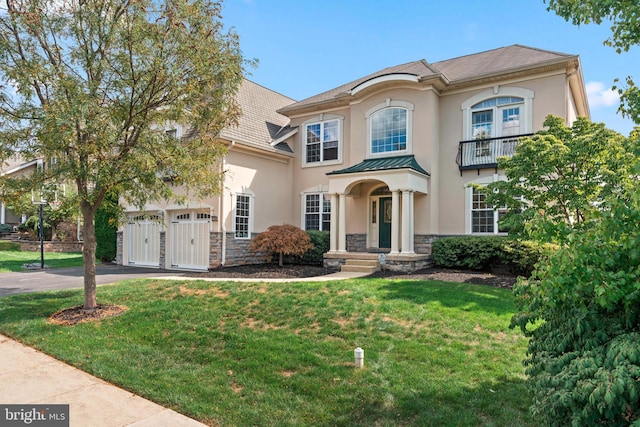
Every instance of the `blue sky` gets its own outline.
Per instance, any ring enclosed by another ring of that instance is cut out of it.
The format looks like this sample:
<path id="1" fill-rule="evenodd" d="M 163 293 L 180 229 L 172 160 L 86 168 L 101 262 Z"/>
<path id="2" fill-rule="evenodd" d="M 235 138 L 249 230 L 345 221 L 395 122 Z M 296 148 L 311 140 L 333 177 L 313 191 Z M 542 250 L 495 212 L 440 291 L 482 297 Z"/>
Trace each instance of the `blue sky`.
<path id="1" fill-rule="evenodd" d="M 640 80 L 640 48 L 636 47 L 628 52 L 619 54 L 602 43 L 610 34 L 609 24 L 576 27 L 548 10 L 542 0 L 481 1 L 469 0 L 367 0 L 226 0 L 223 9 L 223 22 L 227 28 L 233 27 L 240 37 L 241 48 L 246 58 L 258 59 L 260 65 L 251 71 L 249 79 L 299 101 L 386 67 L 422 59 L 434 62 L 514 44 L 520 44 L 560 52 L 580 55 L 593 121 L 604 122 L 608 127 L 628 135 L 634 124 L 617 114 L 618 98 L 610 89 L 615 79 L 635 74 L 636 81 Z"/>

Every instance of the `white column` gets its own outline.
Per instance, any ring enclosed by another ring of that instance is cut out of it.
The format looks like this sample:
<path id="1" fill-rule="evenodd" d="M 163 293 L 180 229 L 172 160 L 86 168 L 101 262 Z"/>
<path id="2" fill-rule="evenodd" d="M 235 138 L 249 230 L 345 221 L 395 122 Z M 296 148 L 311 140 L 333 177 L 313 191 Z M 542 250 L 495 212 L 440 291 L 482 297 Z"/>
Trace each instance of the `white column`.
<path id="1" fill-rule="evenodd" d="M 337 194 L 334 193 L 330 195 L 331 210 L 330 215 L 330 252 L 336 252 L 338 248 L 338 201 Z"/>
<path id="2" fill-rule="evenodd" d="M 339 213 L 338 226 L 339 230 L 338 239 L 338 252 L 346 252 L 346 195 L 342 192 L 339 196 Z"/>
<path id="3" fill-rule="evenodd" d="M 401 253 L 413 253 L 413 231 L 412 233 L 413 225 L 413 211 L 412 207 L 413 197 L 413 192 L 406 190 L 404 190 L 402 194 L 402 249 Z"/>
<path id="4" fill-rule="evenodd" d="M 400 201 L 399 199 L 400 193 L 397 189 L 392 192 L 392 207 L 391 230 L 391 254 L 399 254 L 399 243 L 400 208 Z"/>
<path id="5" fill-rule="evenodd" d="M 6 222 L 6 214 L 5 205 L 6 204 L 2 203 L 0 205 L 0 224 L 5 224 Z"/>

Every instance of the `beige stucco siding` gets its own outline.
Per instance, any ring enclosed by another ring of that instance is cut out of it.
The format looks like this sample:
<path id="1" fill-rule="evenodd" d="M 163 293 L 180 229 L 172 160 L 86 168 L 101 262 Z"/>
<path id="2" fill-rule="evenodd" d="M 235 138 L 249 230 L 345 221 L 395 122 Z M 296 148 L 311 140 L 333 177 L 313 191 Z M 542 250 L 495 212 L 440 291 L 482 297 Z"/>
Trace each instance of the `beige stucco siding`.
<path id="1" fill-rule="evenodd" d="M 267 158 L 262 154 L 255 154 L 230 150 L 227 156 L 225 170 L 225 194 L 223 218 L 225 222 L 227 231 L 232 231 L 234 218 L 233 205 L 233 195 L 240 193 L 247 194 L 253 197 L 253 231 L 257 233 L 264 231 L 271 225 L 287 223 L 292 224 L 296 223 L 291 214 L 290 180 L 291 174 L 291 159 L 279 160 Z"/>
<path id="2" fill-rule="evenodd" d="M 439 228 L 439 234 L 461 234 L 465 232 L 465 189 L 470 182 L 480 181 L 489 179 L 495 174 L 495 169 L 482 169 L 479 175 L 476 170 L 466 171 L 461 175 L 456 162 L 459 143 L 464 137 L 462 104 L 468 99 L 492 87 L 486 86 L 467 91 L 450 95 L 443 95 L 440 100 L 441 113 L 440 118 L 440 153 L 439 188 L 440 196 L 437 200 L 440 221 Z M 543 129 L 543 123 L 546 116 L 552 114 L 562 117 L 566 117 L 566 103 L 563 95 L 567 89 L 566 77 L 563 73 L 540 78 L 527 80 L 519 82 L 510 82 L 507 86 L 528 89 L 534 92 L 532 112 L 532 128 L 533 132 Z"/>

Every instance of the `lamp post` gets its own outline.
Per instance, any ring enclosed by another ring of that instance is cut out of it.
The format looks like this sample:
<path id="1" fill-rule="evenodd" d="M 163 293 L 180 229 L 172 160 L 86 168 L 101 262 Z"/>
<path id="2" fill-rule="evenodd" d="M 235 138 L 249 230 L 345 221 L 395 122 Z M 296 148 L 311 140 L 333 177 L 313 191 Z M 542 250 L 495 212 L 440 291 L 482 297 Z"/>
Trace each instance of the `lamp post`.
<path id="1" fill-rule="evenodd" d="M 44 238 L 43 215 L 43 203 L 39 203 L 39 214 L 40 248 L 40 268 L 44 270 Z"/>

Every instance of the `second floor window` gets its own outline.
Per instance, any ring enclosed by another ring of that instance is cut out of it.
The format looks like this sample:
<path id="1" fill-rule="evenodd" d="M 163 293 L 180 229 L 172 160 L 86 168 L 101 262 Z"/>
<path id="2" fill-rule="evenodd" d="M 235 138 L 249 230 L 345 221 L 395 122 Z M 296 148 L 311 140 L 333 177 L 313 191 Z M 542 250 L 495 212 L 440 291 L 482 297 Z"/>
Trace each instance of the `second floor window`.
<path id="1" fill-rule="evenodd" d="M 407 139 L 408 129 L 407 110 L 404 108 L 386 108 L 371 115 L 370 135 L 371 153 L 373 154 L 398 152 L 407 150 Z"/>
<path id="2" fill-rule="evenodd" d="M 340 120 L 330 120 L 306 125 L 305 148 L 305 163 L 316 163 L 334 160 L 338 160 L 339 156 L 339 152 Z"/>
<path id="3" fill-rule="evenodd" d="M 517 97 L 497 97 L 480 102 L 471 107 L 471 134 L 473 139 L 481 139 L 497 137 L 506 137 L 521 134 L 521 109 L 524 103 L 524 99 Z"/>

